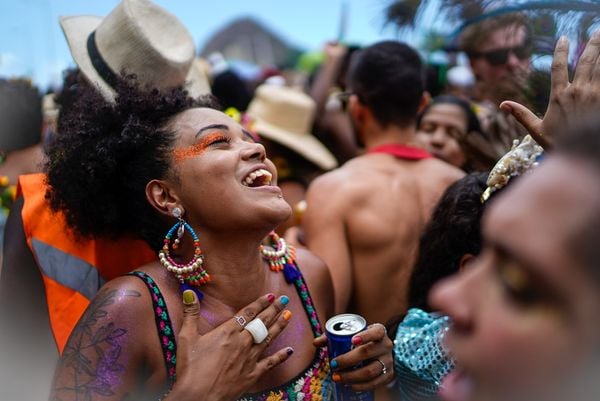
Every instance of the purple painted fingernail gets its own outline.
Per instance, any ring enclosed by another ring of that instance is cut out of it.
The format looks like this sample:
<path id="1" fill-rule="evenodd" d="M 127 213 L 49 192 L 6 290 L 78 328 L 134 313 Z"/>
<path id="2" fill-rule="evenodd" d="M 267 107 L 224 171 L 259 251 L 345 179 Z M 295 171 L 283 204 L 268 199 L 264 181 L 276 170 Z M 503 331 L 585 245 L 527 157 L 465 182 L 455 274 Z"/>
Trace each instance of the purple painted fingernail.
<path id="1" fill-rule="evenodd" d="M 291 347 L 287 347 L 286 352 L 288 356 L 292 355 L 294 353 L 294 349 Z"/>

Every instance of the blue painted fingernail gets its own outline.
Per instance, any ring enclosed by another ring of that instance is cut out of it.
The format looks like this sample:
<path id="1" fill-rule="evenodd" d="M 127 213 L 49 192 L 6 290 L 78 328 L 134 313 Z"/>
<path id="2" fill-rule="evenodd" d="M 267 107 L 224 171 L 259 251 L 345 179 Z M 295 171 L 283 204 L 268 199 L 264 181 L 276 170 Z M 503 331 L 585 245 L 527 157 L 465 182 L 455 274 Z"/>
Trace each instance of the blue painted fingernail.
<path id="1" fill-rule="evenodd" d="M 330 367 L 333 369 L 337 368 L 338 366 L 338 364 L 336 360 L 332 360 L 330 363 Z"/>
<path id="2" fill-rule="evenodd" d="M 287 305 L 289 303 L 289 299 L 288 297 L 284 295 L 285 296 L 281 296 L 281 301 L 282 305 Z"/>

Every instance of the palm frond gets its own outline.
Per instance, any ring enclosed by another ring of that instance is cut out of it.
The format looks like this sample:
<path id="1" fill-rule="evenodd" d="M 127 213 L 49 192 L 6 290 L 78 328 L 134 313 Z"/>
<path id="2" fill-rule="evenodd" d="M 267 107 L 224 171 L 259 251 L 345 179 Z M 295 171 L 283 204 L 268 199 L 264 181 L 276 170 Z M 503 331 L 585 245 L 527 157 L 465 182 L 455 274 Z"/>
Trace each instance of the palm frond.
<path id="1" fill-rule="evenodd" d="M 433 27 L 423 26 L 422 21 L 425 15 L 435 15 L 436 30 L 440 32 L 440 26 L 449 26 L 447 33 L 449 43 L 453 40 L 469 25 L 503 14 L 519 12 L 526 14 L 532 21 L 532 28 L 541 54 L 547 53 L 552 48 L 558 34 L 567 34 L 574 38 L 577 44 L 585 43 L 588 39 L 590 30 L 600 28 L 600 1 L 596 0 L 515 0 L 511 1 L 483 0 L 397 0 L 390 2 L 386 10 L 386 23 L 396 25 L 400 31 L 405 30 L 416 30 L 431 31 Z"/>
<path id="2" fill-rule="evenodd" d="M 419 12 L 423 12 L 429 2 L 428 0 L 399 0 L 391 3 L 385 10 L 386 18 L 386 24 L 394 24 L 397 28 L 401 30 L 406 28 L 410 29 L 414 28 L 419 19 Z"/>

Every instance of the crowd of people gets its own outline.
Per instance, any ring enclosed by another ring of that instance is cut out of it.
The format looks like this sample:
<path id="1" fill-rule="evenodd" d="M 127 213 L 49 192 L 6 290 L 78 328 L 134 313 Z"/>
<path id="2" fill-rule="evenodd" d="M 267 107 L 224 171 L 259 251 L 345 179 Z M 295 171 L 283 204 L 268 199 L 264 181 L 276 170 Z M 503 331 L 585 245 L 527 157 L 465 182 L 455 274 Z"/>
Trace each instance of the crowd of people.
<path id="1" fill-rule="evenodd" d="M 24 80 L 0 80 L 1 145 L 0 184 L 5 221 L 0 279 L 0 400 L 334 400 L 339 383 L 357 392 L 374 392 L 375 401 L 596 400 L 600 394 L 600 322 L 600 275 L 595 234 L 600 234 L 600 120 L 594 112 L 600 100 L 600 31 L 593 34 L 573 66 L 569 61 L 569 40 L 562 36 L 555 45 L 545 110 L 536 110 L 528 95 L 534 37 L 525 14 L 509 13 L 475 21 L 462 31 L 460 49 L 467 55 L 473 80 L 454 79 L 441 93 L 431 98 L 424 64 L 416 48 L 392 39 L 361 47 L 327 43 L 323 62 L 310 79 L 301 80 L 290 71 L 270 71 L 258 82 L 244 82 L 219 55 L 200 61 L 188 30 L 169 11 L 147 0 L 121 0 L 106 17 L 70 16 L 59 20 L 77 68 L 65 72 L 62 89 L 43 97 Z M 352 350 L 335 358 L 328 354 L 325 321 L 343 312 L 361 315 L 369 325 L 351 338 Z"/>

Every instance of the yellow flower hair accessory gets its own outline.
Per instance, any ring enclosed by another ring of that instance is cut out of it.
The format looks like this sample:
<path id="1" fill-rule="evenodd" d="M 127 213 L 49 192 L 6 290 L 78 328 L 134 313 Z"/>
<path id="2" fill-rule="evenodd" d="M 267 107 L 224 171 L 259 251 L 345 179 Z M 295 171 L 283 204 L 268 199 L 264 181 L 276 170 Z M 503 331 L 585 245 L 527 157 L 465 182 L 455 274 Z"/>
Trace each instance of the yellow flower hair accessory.
<path id="1" fill-rule="evenodd" d="M 238 123 L 241 123 L 241 114 L 239 110 L 234 107 L 229 107 L 223 112 L 227 115 L 233 119 Z"/>

